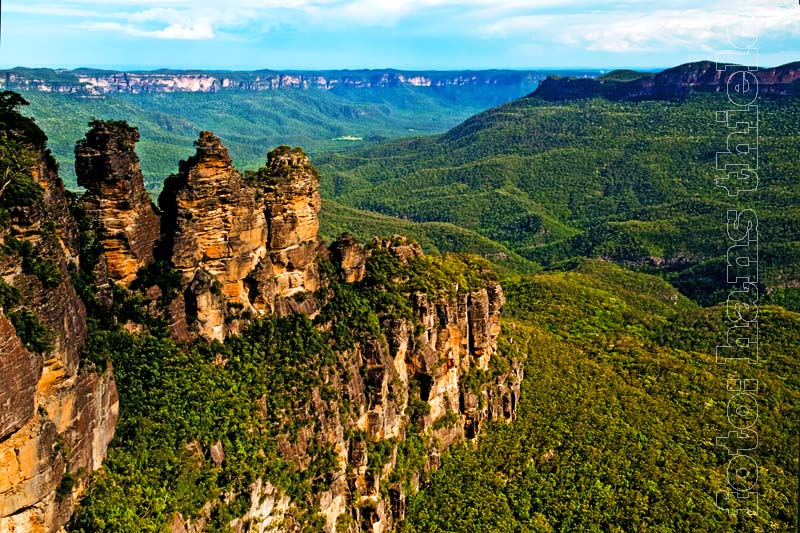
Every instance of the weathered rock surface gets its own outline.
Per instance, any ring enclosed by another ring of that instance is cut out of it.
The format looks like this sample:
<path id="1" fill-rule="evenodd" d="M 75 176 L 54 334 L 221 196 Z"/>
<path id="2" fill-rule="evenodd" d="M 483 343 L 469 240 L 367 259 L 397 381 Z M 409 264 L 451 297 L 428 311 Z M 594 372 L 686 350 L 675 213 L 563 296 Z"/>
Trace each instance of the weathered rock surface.
<path id="1" fill-rule="evenodd" d="M 187 326 L 206 339 L 223 339 L 228 333 L 235 332 L 252 316 L 296 312 L 311 314 L 316 310 L 313 298 L 297 298 L 317 289 L 319 277 L 315 260 L 318 245 L 318 214 L 320 204 L 318 176 L 302 150 L 282 147 L 269 154 L 267 165 L 246 181 L 234 167 L 227 150 L 211 132 L 202 132 L 194 156 L 181 164 L 180 171 L 168 179 L 159 201 L 164 212 L 162 232 L 170 243 L 167 253 L 180 274 Z M 179 311 L 172 314 L 173 322 L 180 324 Z"/>
<path id="2" fill-rule="evenodd" d="M 110 367 L 101 375 L 91 367 L 79 368 L 79 354 L 86 340 L 87 330 L 85 308 L 70 280 L 67 266 L 79 263 L 79 229 L 69 210 L 69 201 L 51 157 L 45 152 L 43 134 L 38 141 L 25 137 L 40 130 L 20 116 L 11 124 L 5 124 L 7 134 L 19 136 L 30 161 L 26 171 L 43 190 L 42 198 L 29 204 L 11 207 L 9 225 L 0 227 L 0 243 L 14 245 L 15 252 L 0 258 L 0 278 L 19 293 L 19 300 L 0 311 L 0 458 L 0 532 L 53 532 L 65 524 L 85 486 L 88 473 L 99 467 L 115 428 L 118 406 L 116 389 Z M 7 315 L 26 312 L 46 329 L 48 340 L 42 353 L 33 354 L 25 348 Z"/>
<path id="3" fill-rule="evenodd" d="M 28 351 L 17 336 L 13 326 L 0 308 L 0 441 L 11 433 L 19 429 L 25 422 L 33 417 L 35 406 L 35 397 L 36 387 L 41 372 L 42 362 L 41 358 Z"/>
<path id="4" fill-rule="evenodd" d="M 519 399 L 523 372 L 519 361 L 511 361 L 508 372 L 487 372 L 488 378 L 466 385 L 468 374 L 490 369 L 491 359 L 497 355 L 497 337 L 500 332 L 499 312 L 505 300 L 499 283 L 487 281 L 484 287 L 441 294 L 410 293 L 414 317 L 409 319 L 387 314 L 381 322 L 381 337 L 359 343 L 354 350 L 339 354 L 344 378 L 337 386 L 348 405 L 349 417 L 342 418 L 337 409 L 326 410 L 321 398 L 315 393 L 312 409 L 321 422 L 318 432 L 336 450 L 339 469 L 329 476 L 335 481 L 318 496 L 320 512 L 325 517 L 325 531 L 389 532 L 404 518 L 406 493 L 402 485 L 388 481 L 397 463 L 397 444 L 405 440 L 412 424 L 423 437 L 428 453 L 426 471 L 438 468 L 440 454 L 455 443 L 478 437 L 482 424 L 488 420 L 514 420 Z M 358 265 L 377 250 L 387 250 L 404 264 L 423 255 L 419 246 L 399 235 L 389 239 L 376 239 L 366 251 L 347 236 L 332 246 L 331 257 L 340 270 L 343 279 L 352 282 L 352 250 L 357 251 Z M 296 441 L 281 448 L 286 459 L 303 463 L 305 448 L 303 443 L 315 433 L 299 431 Z M 368 449 L 387 439 L 394 443 L 385 464 L 370 464 Z M 271 524 L 292 506 L 287 504 L 283 509 L 272 509 L 267 523 Z"/>
<path id="5" fill-rule="evenodd" d="M 270 153 L 264 168 L 244 176 L 235 169 L 226 148 L 211 132 L 201 132 L 195 155 L 180 165 L 179 172 L 167 180 L 160 201 L 163 213 L 159 220 L 146 197 L 133 147 L 139 134 L 123 123 L 97 122 L 76 150 L 78 174 L 88 191 L 81 201 L 103 249 L 93 266 L 96 286 L 112 281 L 128 288 L 148 312 L 167 319 L 173 337 L 219 339 L 238 332 L 255 316 L 303 313 L 314 316 L 325 301 L 344 289 L 370 290 L 370 260 L 388 260 L 400 270 L 417 268 L 426 261 L 418 244 L 400 236 L 375 240 L 366 248 L 350 237 L 342 237 L 327 251 L 318 238 L 320 201 L 318 175 L 302 150 L 280 147 Z M 324 383 L 331 389 L 314 388 L 292 431 L 279 434 L 276 449 L 286 462 L 307 469 L 321 446 L 333 452 L 332 469 L 312 494 L 326 531 L 390 532 L 404 516 L 406 499 L 440 463 L 440 454 L 455 443 L 478 436 L 486 420 L 513 420 L 519 399 L 522 370 L 518 361 L 506 361 L 502 371 L 494 365 L 504 297 L 499 283 L 483 278 L 469 286 L 444 289 L 399 289 L 409 305 L 404 313 L 380 311 L 371 333 L 336 353 L 337 364 L 325 367 Z M 12 210 L 10 226 L 0 229 L 0 237 L 29 243 L 32 251 L 51 262 L 56 274 L 46 279 L 27 271 L 19 254 L 0 257 L 0 277 L 19 291 L 22 301 L 51 332 L 51 345 L 38 355 L 27 349 L 6 317 L 20 306 L 0 311 L 0 532 L 54 532 L 66 523 L 86 485 L 87 474 L 100 466 L 116 425 L 119 402 L 110 364 L 102 373 L 79 360 L 87 335 L 86 309 L 70 279 L 67 265 L 82 265 L 80 236 L 65 193 L 50 160 L 42 155 L 30 172 L 46 191 L 42 202 Z M 263 476 L 249 486 L 250 505 L 229 525 L 236 531 L 291 531 L 299 528 L 291 493 Z M 389 481 L 398 463 L 398 447 L 413 429 L 423 441 L 427 456 L 408 482 Z M 173 531 L 202 532 L 216 504 L 236 498 L 235 494 L 211 495 L 197 517 L 173 513 L 168 527 Z M 186 449 L 221 470 L 237 452 L 222 441 L 186 443 Z M 178 290 L 168 294 L 168 285 L 136 277 L 141 268 L 153 264 L 176 269 Z M 319 256 L 330 258 L 338 273 L 320 276 Z M 129 322 L 123 325 L 133 333 L 150 326 Z M 267 409 L 266 396 L 252 400 L 260 409 Z M 379 442 L 390 451 L 379 455 L 372 453 Z M 319 318 L 320 329 L 332 327 Z"/>
<path id="6" fill-rule="evenodd" d="M 318 288 L 319 276 L 315 259 L 319 241 L 318 237 L 319 223 L 318 215 L 321 205 L 319 190 L 319 176 L 301 149 L 282 146 L 269 153 L 267 165 L 256 174 L 256 183 L 262 187 L 261 191 L 266 217 L 269 227 L 269 240 L 270 260 L 275 284 L 274 290 L 282 305 L 278 312 L 301 310 L 291 305 L 290 297 L 303 292 L 313 292 Z"/>
<path id="7" fill-rule="evenodd" d="M 358 282 L 362 280 L 365 274 L 365 269 L 367 254 L 363 246 L 357 242 L 353 236 L 349 235 L 344 235 L 331 244 L 330 249 L 331 257 L 333 261 L 339 264 L 342 271 L 344 281 L 348 283 Z"/>
<path id="8" fill-rule="evenodd" d="M 268 230 L 263 211 L 258 206 L 254 191 L 245 184 L 240 173 L 234 168 L 227 150 L 211 132 L 202 132 L 196 144 L 197 152 L 192 158 L 181 163 L 180 171 L 167 180 L 160 201 L 164 214 L 164 234 L 171 242 L 170 256 L 181 277 L 181 285 L 188 316 L 200 335 L 209 339 L 222 339 L 228 332 L 225 321 L 229 306 L 255 311 L 249 300 L 245 279 L 267 255 L 267 240 Z"/>
<path id="9" fill-rule="evenodd" d="M 139 269 L 153 263 L 155 242 L 159 236 L 159 219 L 146 192 L 138 158 L 134 150 L 135 144 L 139 139 L 139 131 L 123 122 L 111 121 L 95 121 L 84 139 L 78 142 L 75 151 L 76 160 L 75 167 L 79 185 L 88 189 L 81 199 L 88 214 L 98 225 L 97 231 L 104 259 L 103 266 L 108 279 L 127 287 L 135 279 Z"/>

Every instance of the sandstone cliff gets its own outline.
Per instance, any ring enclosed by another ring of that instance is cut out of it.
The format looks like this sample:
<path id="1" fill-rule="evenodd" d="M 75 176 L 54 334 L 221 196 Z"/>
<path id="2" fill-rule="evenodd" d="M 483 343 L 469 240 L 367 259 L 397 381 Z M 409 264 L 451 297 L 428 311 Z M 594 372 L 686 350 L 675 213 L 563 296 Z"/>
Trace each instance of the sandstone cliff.
<path id="1" fill-rule="evenodd" d="M 5 105 L 0 114 L 3 133 L 0 152 L 5 187 L 0 199 L 0 294 L 0 404 L 0 532 L 48 532 L 57 530 L 67 521 L 86 483 L 88 473 L 99 467 L 114 430 L 118 406 L 117 395 L 111 367 L 102 372 L 81 364 L 80 353 L 86 339 L 87 329 L 85 308 L 70 279 L 69 271 L 79 262 L 78 229 L 69 209 L 69 199 L 58 176 L 53 159 L 44 149 L 44 136 L 33 122 L 18 115 L 11 106 Z"/>
<path id="2" fill-rule="evenodd" d="M 319 243 L 317 235 L 320 204 L 318 177 L 302 151 L 281 148 L 269 153 L 267 165 L 246 181 L 234 167 L 227 150 L 211 132 L 202 132 L 198 141 L 196 155 L 181 164 L 180 171 L 168 179 L 159 200 L 163 211 L 164 252 L 179 273 L 184 310 L 191 328 L 204 338 L 221 340 L 230 332 L 236 332 L 250 317 L 291 312 L 314 313 L 313 298 L 296 299 L 298 295 L 316 291 L 318 279 L 315 257 Z"/>
<path id="3" fill-rule="evenodd" d="M 265 70 L 240 72 L 180 71 L 158 72 L 136 71 L 121 72 L 80 69 L 75 70 L 19 69 L 0 71 L 0 88 L 91 95 L 100 95 L 117 93 L 194 92 L 214 93 L 221 91 L 266 91 L 288 89 L 380 88 L 403 87 L 426 87 L 441 88 L 465 86 L 479 86 L 533 88 L 538 80 L 544 78 L 543 73 L 531 71 L 464 71 L 458 72 L 370 70 L 324 71 L 297 71 L 285 72 Z"/>
<path id="4" fill-rule="evenodd" d="M 354 290 L 363 306 L 376 305 L 386 290 L 404 299 L 408 312 L 385 309 L 378 312 L 379 328 L 336 353 L 337 363 L 320 372 L 325 379 L 308 393 L 311 399 L 281 424 L 295 428 L 279 437 L 278 452 L 288 468 L 309 468 L 317 459 L 320 447 L 332 450 L 335 459 L 319 485 L 310 495 L 313 509 L 324 519 L 319 528 L 327 532 L 392 532 L 404 518 L 407 497 L 421 488 L 431 470 L 438 468 L 441 454 L 454 444 L 477 438 L 488 420 L 514 420 L 523 376 L 521 362 L 498 353 L 497 337 L 500 332 L 500 310 L 504 302 L 501 286 L 490 277 L 472 280 L 467 287 L 447 277 L 455 271 L 442 270 L 439 261 L 425 257 L 418 245 L 399 235 L 363 246 L 346 236 L 331 245 L 334 270 L 320 275 L 321 293 L 326 294 L 316 325 L 323 331 L 334 331 L 348 309 L 343 294 Z M 292 488 L 264 473 L 247 489 L 247 511 L 230 523 L 235 531 L 295 531 L 308 525 L 295 520 L 310 503 L 292 497 Z M 237 497 L 236 493 L 210 499 L 199 518 L 174 515 L 170 527 L 177 532 L 203 530 L 213 508 Z M 419 267 L 440 279 L 438 286 L 420 287 Z M 266 414 L 267 398 L 257 400 Z M 405 443 L 410 439 L 414 442 L 411 453 Z M 205 455 L 215 461 L 213 448 Z"/>
<path id="5" fill-rule="evenodd" d="M 279 324 L 301 324 L 308 336 L 319 336 L 330 357 L 303 367 L 305 361 L 320 354 L 290 352 L 280 361 L 288 369 L 315 368 L 315 376 L 300 376 L 309 386 L 303 390 L 287 382 L 289 375 L 275 377 L 285 397 L 272 399 L 273 387 L 248 397 L 233 415 L 244 430 L 200 443 L 187 425 L 178 444 L 192 459 L 177 468 L 207 469 L 208 479 L 237 479 L 225 470 L 237 450 L 230 439 L 256 439 L 259 432 L 272 435 L 248 460 L 267 461 L 267 448 L 282 468 L 320 471 L 302 491 L 269 466 L 240 482 L 190 496 L 204 503 L 186 516 L 172 509 L 168 525 L 173 531 L 203 531 L 214 519 L 238 531 L 291 531 L 317 523 L 324 531 L 389 532 L 404 518 L 406 497 L 419 489 L 447 447 L 478 436 L 486 420 L 513 420 L 520 394 L 521 364 L 497 350 L 503 289 L 485 266 L 462 258 L 431 258 L 406 237 L 376 238 L 366 247 L 346 235 L 327 248 L 318 237 L 319 176 L 302 150 L 282 146 L 269 153 L 265 167 L 244 176 L 235 169 L 226 148 L 211 132 L 201 132 L 196 151 L 165 183 L 158 216 L 145 193 L 134 148 L 139 133 L 123 123 L 97 121 L 76 150 L 76 167 L 87 192 L 78 202 L 69 198 L 44 147 L 44 136 L 25 142 L 25 128 L 3 127 L 17 138 L 2 137 L 3 161 L 17 181 L 0 196 L 0 279 L 0 532 L 55 532 L 67 522 L 87 484 L 88 473 L 100 467 L 117 421 L 119 402 L 110 363 L 102 371 L 83 358 L 88 336 L 87 305 L 95 325 L 120 338 L 146 337 L 182 354 L 213 353 L 219 342 L 267 322 L 276 343 L 296 346 L 295 331 L 280 330 Z M 5 154 L 21 139 L 27 147 L 15 168 Z M 215 376 L 237 353 L 212 358 Z M 234 375 L 233 390 L 248 385 L 251 375 Z M 163 367 L 149 377 L 153 388 L 168 370 Z M 190 396 L 207 392 L 186 382 Z M 218 512 L 238 501 L 235 515 Z M 136 360 L 153 356 L 148 351 L 134 355 Z M 157 339 L 167 335 L 190 344 Z M 14 115 L 29 130 L 33 123 Z"/>
<path id="6" fill-rule="evenodd" d="M 90 218 L 98 223 L 98 239 L 103 258 L 99 264 L 104 271 L 95 273 L 99 279 L 107 279 L 126 287 L 135 279 L 139 269 L 153 263 L 155 242 L 159 235 L 159 219 L 154 210 L 145 188 L 138 157 L 133 149 L 140 138 L 138 131 L 123 122 L 105 121 L 95 121 L 84 139 L 78 142 L 75 152 L 76 158 L 75 166 L 79 184 L 88 190 L 81 199 Z"/>

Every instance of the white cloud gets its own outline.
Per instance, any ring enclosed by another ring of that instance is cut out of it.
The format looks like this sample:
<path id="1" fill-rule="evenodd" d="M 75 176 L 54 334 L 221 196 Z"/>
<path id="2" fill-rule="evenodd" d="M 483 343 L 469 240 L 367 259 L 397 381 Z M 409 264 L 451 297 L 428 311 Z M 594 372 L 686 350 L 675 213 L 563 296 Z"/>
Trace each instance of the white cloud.
<path id="1" fill-rule="evenodd" d="M 187 24 L 173 23 L 162 29 L 152 30 L 145 30 L 129 24 L 124 24 L 109 22 L 88 23 L 84 25 L 85 29 L 97 31 L 101 31 L 120 32 L 129 35 L 140 37 L 147 37 L 163 39 L 194 40 L 210 39 L 215 37 L 215 33 L 210 20 L 200 19 Z"/>
<path id="2" fill-rule="evenodd" d="M 2 8 L 5 13 L 26 14 L 59 17 L 104 18 L 115 18 L 125 15 L 120 13 L 105 13 L 99 10 L 51 4 L 8 4 Z"/>
<path id="3" fill-rule="evenodd" d="M 800 35 L 800 10 L 797 5 L 757 5 L 752 2 L 735 1 L 715 2 L 693 8 L 683 7 L 669 9 L 657 8 L 649 10 L 623 9 L 608 9 L 595 12 L 578 12 L 553 15 L 510 16 L 482 25 L 482 34 L 493 37 L 531 37 L 572 46 L 577 46 L 590 51 L 615 52 L 644 52 L 652 50 L 684 48 L 710 50 L 728 41 L 729 37 L 737 44 L 751 43 L 757 35 Z"/>
<path id="4" fill-rule="evenodd" d="M 800 9 L 793 1 L 761 2 L 754 0 L 671 0 L 666 8 L 663 1 L 651 0 L 501 0 L 224 0 L 66 0 L 55 5 L 52 0 L 27 0 L 25 4 L 15 3 L 3 7 L 9 12 L 39 14 L 43 16 L 85 18 L 81 27 L 95 31 L 114 31 L 145 38 L 176 39 L 212 39 L 246 26 L 255 33 L 286 24 L 314 28 L 354 30 L 365 27 L 389 27 L 401 25 L 412 32 L 436 35 L 457 33 L 493 39 L 537 40 L 591 51 L 612 52 L 644 51 L 667 48 L 687 48 L 702 50 L 725 40 L 726 27 L 732 24 L 757 24 L 762 34 L 800 34 Z M 106 22 L 111 17 L 120 22 Z"/>

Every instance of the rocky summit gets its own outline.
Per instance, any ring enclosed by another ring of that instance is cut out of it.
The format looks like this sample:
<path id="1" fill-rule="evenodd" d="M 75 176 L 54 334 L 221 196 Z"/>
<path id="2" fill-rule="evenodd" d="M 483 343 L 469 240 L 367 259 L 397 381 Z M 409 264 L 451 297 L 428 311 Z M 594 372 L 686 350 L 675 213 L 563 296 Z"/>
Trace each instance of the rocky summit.
<path id="1" fill-rule="evenodd" d="M 313 293 L 319 284 L 315 261 L 318 244 L 318 214 L 320 204 L 318 176 L 303 152 L 282 147 L 269 154 L 267 165 L 247 180 L 234 168 L 227 150 L 211 132 L 201 132 L 195 155 L 181 164 L 180 171 L 167 180 L 159 201 L 163 211 L 164 252 L 179 273 L 184 310 L 193 329 L 204 338 L 221 340 L 229 332 L 239 330 L 243 317 L 300 311 L 312 314 L 314 309 L 313 299 L 303 299 L 302 303 L 293 298 L 302 293 Z"/>
<path id="2" fill-rule="evenodd" d="M 154 247 L 159 235 L 159 220 L 144 187 L 143 177 L 134 147 L 139 138 L 138 131 L 121 122 L 110 121 L 102 122 L 92 122 L 92 128 L 83 140 L 78 142 L 75 150 L 77 183 L 88 190 L 81 199 L 91 218 L 99 224 L 98 235 L 105 260 L 102 264 L 102 272 L 95 273 L 102 279 L 107 278 L 126 287 L 137 277 L 138 270 L 154 262 Z"/>

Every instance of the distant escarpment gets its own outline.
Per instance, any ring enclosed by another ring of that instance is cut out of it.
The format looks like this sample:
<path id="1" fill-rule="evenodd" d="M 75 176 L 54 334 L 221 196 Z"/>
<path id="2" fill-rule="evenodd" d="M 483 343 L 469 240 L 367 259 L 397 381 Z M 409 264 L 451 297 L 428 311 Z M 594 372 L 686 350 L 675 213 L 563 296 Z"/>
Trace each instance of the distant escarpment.
<path id="1" fill-rule="evenodd" d="M 13 93 L 0 93 L 0 532 L 51 532 L 65 525 L 87 483 L 88 474 L 100 466 L 114 432 L 118 410 L 117 390 L 111 367 L 95 368 L 83 353 L 88 334 L 86 308 L 71 279 L 82 258 L 79 226 L 72 213 L 72 201 L 58 176 L 54 160 L 45 146 L 46 137 L 32 121 L 19 115 L 16 108 L 26 102 Z"/>
<path id="2" fill-rule="evenodd" d="M 547 77 L 530 96 L 555 101 L 600 97 L 612 100 L 664 100 L 682 98 L 694 92 L 729 92 L 743 98 L 748 95 L 795 96 L 800 95 L 800 63 L 792 63 L 772 68 L 737 67 L 729 66 L 723 70 L 718 70 L 716 62 L 704 61 L 676 66 L 658 73 L 639 73 L 631 71 L 615 71 L 598 78 Z M 748 71 L 747 75 L 737 71 Z"/>
<path id="3" fill-rule="evenodd" d="M 246 92 L 285 89 L 352 89 L 406 87 L 428 87 L 439 88 L 469 86 L 509 86 L 532 87 L 545 76 L 542 72 L 506 70 L 468 71 L 400 71 L 391 69 L 381 70 L 286 71 L 262 70 L 237 72 L 161 70 L 155 71 L 114 71 L 90 69 L 62 70 L 20 68 L 0 71 L 0 88 L 12 90 L 66 93 L 90 96 L 119 93 L 196 92 L 242 91 Z"/>

